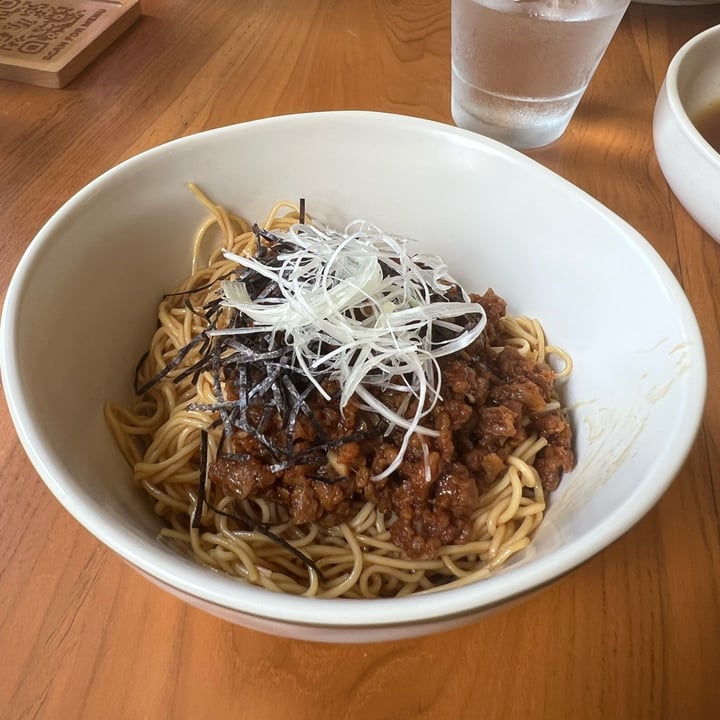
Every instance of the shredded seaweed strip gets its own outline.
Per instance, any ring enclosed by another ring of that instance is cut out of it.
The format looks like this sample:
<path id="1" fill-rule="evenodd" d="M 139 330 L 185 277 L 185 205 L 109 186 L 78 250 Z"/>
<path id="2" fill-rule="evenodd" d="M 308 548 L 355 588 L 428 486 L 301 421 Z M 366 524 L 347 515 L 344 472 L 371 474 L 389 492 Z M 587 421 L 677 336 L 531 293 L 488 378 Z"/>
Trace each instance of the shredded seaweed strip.
<path id="1" fill-rule="evenodd" d="M 260 533 L 269 539 L 278 544 L 291 553 L 307 567 L 315 571 L 321 581 L 325 579 L 324 575 L 313 560 L 297 548 L 283 538 L 275 534 L 264 525 L 247 516 L 240 516 L 218 509 L 205 499 L 205 504 L 214 512 L 218 514 L 241 523 L 245 523 L 251 529 Z"/>
<path id="2" fill-rule="evenodd" d="M 175 297 L 183 295 L 187 295 L 211 289 L 220 280 L 224 280 L 228 279 L 234 275 L 236 272 L 234 269 L 221 276 L 216 280 L 210 282 L 187 290 L 165 293 L 162 297 L 163 300 L 171 297 Z"/>
<path id="3" fill-rule="evenodd" d="M 191 520 L 191 526 L 196 529 L 200 527 L 204 503 L 206 502 L 206 492 L 205 488 L 207 479 L 208 463 L 208 435 L 207 430 L 201 430 L 201 446 L 200 475 L 196 507 Z"/>
<path id="4" fill-rule="evenodd" d="M 178 367 L 184 358 L 193 348 L 201 343 L 205 338 L 205 334 L 201 333 L 193 338 L 187 345 L 183 346 L 173 360 L 160 370 L 156 375 L 149 379 L 146 383 L 139 387 L 135 387 L 136 394 L 141 395 L 146 392 L 164 377 L 170 373 L 174 369 Z"/>

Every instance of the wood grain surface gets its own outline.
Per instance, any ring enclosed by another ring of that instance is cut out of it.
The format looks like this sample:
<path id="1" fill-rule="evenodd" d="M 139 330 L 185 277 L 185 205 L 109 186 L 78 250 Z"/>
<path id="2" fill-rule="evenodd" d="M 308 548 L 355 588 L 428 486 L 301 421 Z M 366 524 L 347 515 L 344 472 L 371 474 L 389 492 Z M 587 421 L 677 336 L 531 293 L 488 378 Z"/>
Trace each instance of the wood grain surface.
<path id="1" fill-rule="evenodd" d="M 635 227 L 655 246 L 683 285 L 697 314 L 706 342 L 710 379 L 705 420 L 689 459 L 663 499 L 636 527 L 594 559 L 532 599 L 462 630 L 410 641 L 352 646 L 289 641 L 235 627 L 189 607 L 151 585 L 83 530 L 57 503 L 34 472 L 15 435 L 4 400 L 0 406 L 0 718 L 98 718 L 199 719 L 212 718 L 507 718 L 715 718 L 720 716 L 720 471 L 720 246 L 703 233 L 669 191 L 654 156 L 651 131 L 654 102 L 672 54 L 695 33 L 720 22 L 720 5 L 673 7 L 632 4 L 566 134 L 556 144 L 528 154 L 595 196 Z M 143 0 L 143 17 L 62 91 L 0 81 L 0 284 L 3 294 L 20 256 L 44 221 L 82 186 L 117 162 L 159 143 L 200 130 L 274 114 L 333 109 L 369 109 L 396 112 L 449 122 L 449 1 L 430 0 Z"/>

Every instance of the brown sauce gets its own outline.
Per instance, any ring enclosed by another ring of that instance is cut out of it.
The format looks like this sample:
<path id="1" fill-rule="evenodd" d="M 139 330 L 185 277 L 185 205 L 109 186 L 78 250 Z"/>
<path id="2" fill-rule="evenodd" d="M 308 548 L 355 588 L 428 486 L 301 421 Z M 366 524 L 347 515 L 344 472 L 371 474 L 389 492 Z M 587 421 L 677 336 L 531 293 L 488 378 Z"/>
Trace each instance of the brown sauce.
<path id="1" fill-rule="evenodd" d="M 693 123 L 697 129 L 704 138 L 713 148 L 716 152 L 720 153 L 720 98 L 693 117 Z"/>

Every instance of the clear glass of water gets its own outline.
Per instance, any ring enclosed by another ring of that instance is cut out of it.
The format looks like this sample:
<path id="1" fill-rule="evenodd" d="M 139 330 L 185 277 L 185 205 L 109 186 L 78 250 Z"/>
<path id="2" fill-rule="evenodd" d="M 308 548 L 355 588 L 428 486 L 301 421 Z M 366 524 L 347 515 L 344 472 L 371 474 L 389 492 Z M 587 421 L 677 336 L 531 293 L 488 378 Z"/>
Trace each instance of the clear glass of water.
<path id="1" fill-rule="evenodd" d="M 544 146 L 559 138 L 565 131 L 589 82 L 608 46 L 631 0 L 452 0 L 452 115 L 457 125 L 491 137 L 519 149 L 526 149 Z"/>

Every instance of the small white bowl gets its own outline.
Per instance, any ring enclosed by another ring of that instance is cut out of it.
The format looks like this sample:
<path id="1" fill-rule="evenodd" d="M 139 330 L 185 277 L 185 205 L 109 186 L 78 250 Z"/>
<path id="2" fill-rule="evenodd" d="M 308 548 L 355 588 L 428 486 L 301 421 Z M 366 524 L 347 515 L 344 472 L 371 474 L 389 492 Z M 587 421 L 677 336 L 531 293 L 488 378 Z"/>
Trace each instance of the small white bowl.
<path id="1" fill-rule="evenodd" d="M 655 150 L 660 167 L 671 189 L 681 203 L 695 220 L 711 237 L 720 243 L 720 153 L 714 150 L 696 128 L 691 119 L 720 99 L 720 24 L 704 31 L 687 42 L 675 55 L 669 66 L 655 106 L 653 128 Z"/>
<path id="2" fill-rule="evenodd" d="M 365 642 L 413 636 L 461 625 L 538 590 L 587 560 L 627 531 L 656 503 L 680 468 L 696 435 L 705 400 L 706 368 L 702 342 L 693 312 L 675 277 L 650 245 L 621 219 L 574 186 L 518 152 L 479 135 L 442 124 L 393 115 L 345 112 L 279 117 L 208 131 L 155 148 L 113 168 L 71 198 L 42 228 L 22 258 L 8 290 L 2 317 L 1 356 L 5 395 L 21 441 L 41 477 L 65 508 L 100 540 L 161 587 L 223 618 L 263 631 L 304 639 Z M 340 226 L 356 218 L 370 219 L 385 230 L 416 238 L 424 249 L 441 254 L 464 286 L 482 293 L 489 285 L 508 300 L 510 311 L 540 317 L 552 341 L 570 351 L 576 365 L 566 389 L 576 431 L 577 468 L 565 476 L 530 547 L 486 581 L 425 596 L 377 600 L 315 599 L 274 593 L 210 571 L 178 555 L 155 540 L 160 524 L 148 498 L 136 486 L 104 423 L 104 400 L 130 401 L 133 370 L 152 333 L 158 298 L 189 274 L 192 239 L 206 212 L 184 187 L 189 180 L 198 183 L 211 197 L 253 220 L 262 219 L 276 200 L 305 197 L 313 217 Z"/>

